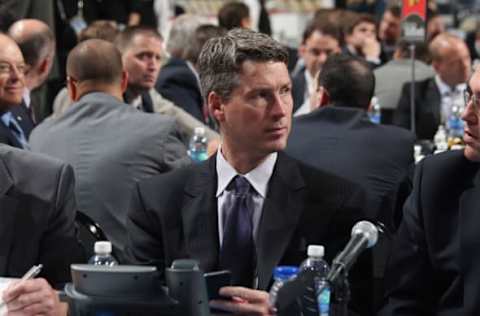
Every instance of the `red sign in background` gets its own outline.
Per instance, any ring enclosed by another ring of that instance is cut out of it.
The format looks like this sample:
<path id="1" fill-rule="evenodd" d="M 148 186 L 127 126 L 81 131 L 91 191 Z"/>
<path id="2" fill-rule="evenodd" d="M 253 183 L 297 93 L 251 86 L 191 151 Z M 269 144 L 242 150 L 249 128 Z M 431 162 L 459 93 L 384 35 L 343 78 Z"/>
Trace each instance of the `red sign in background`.
<path id="1" fill-rule="evenodd" d="M 426 21 L 426 4 L 427 0 L 403 0 L 402 13 L 402 18 L 404 19 L 409 16 L 412 15 L 418 15 L 422 20 Z"/>

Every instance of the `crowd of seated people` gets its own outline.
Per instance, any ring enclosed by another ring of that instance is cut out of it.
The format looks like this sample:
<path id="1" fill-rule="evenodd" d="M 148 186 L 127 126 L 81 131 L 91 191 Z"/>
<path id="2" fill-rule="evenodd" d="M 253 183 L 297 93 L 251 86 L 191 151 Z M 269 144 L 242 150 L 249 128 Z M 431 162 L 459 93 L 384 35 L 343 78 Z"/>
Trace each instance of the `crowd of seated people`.
<path id="1" fill-rule="evenodd" d="M 385 233 L 374 250 L 363 253 L 348 275 L 352 291 L 349 312 L 356 315 L 474 315 L 480 312 L 477 256 L 476 201 L 479 193 L 480 127 L 480 73 L 471 62 L 479 54 L 477 29 L 465 38 L 446 30 L 439 13 L 429 6 L 425 41 L 414 46 L 401 38 L 401 7 L 392 3 L 374 14 L 341 9 L 321 9 L 310 16 L 296 50 L 257 30 L 265 29 L 265 11 L 253 19 L 251 1 L 229 1 L 219 10 L 216 23 L 191 13 L 172 18 L 167 35 L 148 24 L 146 4 L 154 6 L 154 1 L 122 1 L 118 3 L 86 1 L 84 21 L 67 36 L 52 25 L 60 21 L 46 19 L 7 1 L 0 5 L 0 229 L 0 277 L 20 278 L 32 265 L 42 264 L 44 269 L 37 279 L 13 282 L 1 295 L 11 315 L 68 315 L 68 306 L 60 302 L 57 290 L 70 281 L 69 264 L 86 262 L 88 250 L 79 240 L 74 216 L 78 210 L 94 219 L 113 246 L 113 254 L 121 264 L 153 265 L 162 273 L 175 259 L 194 258 L 203 271 L 231 270 L 233 284 L 220 289 L 220 299 L 210 301 L 210 307 L 237 315 L 278 315 L 268 295 L 276 265 L 301 265 L 310 244 L 324 245 L 328 263 L 346 246 L 352 226 L 363 218 L 379 224 Z M 416 164 L 413 150 L 416 142 L 433 142 L 440 126 L 449 127 L 449 119 L 459 106 L 462 111 L 463 149 L 433 155 Z M 192 139 L 199 126 L 205 131 L 208 159 L 199 163 L 188 157 Z M 50 16 L 69 24 L 77 14 L 63 1 L 51 2 Z M 381 121 L 373 122 L 370 115 L 375 105 L 381 109 Z M 298 304 L 291 304 L 286 315 L 301 315 Z M 265 1 L 259 1 L 257 9 L 265 10 Z M 121 11 L 104 11 L 109 6 Z M 412 82 L 412 63 L 416 81 Z"/>

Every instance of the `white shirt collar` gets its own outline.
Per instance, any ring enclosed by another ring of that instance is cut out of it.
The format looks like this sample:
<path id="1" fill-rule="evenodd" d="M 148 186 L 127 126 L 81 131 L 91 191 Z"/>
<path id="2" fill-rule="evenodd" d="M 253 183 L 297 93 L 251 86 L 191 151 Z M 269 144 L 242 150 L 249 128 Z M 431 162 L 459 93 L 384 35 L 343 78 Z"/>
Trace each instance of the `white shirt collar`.
<path id="1" fill-rule="evenodd" d="M 142 98 L 140 94 L 139 96 L 138 96 L 132 100 L 131 99 L 130 105 L 134 107 L 135 108 L 140 110 L 142 107 Z"/>
<path id="2" fill-rule="evenodd" d="M 248 173 L 243 175 L 249 182 L 259 195 L 265 198 L 268 190 L 268 183 L 272 174 L 278 155 L 276 152 L 271 154 L 259 165 Z M 223 193 L 230 182 L 236 175 L 240 175 L 224 157 L 221 150 L 221 146 L 219 146 L 216 157 L 216 168 L 218 181 L 216 196 L 217 198 Z"/>
<path id="3" fill-rule="evenodd" d="M 464 91 L 466 88 L 466 83 L 463 83 L 459 84 L 453 89 L 441 79 L 439 75 L 435 75 L 435 82 L 439 90 L 441 96 L 444 96 L 453 92 L 453 93 L 460 92 Z"/>
<path id="4" fill-rule="evenodd" d="M 294 116 L 297 116 L 307 114 L 311 112 L 310 97 L 315 91 L 315 78 L 312 77 L 307 69 L 305 69 L 304 75 L 305 79 L 305 83 L 304 100 L 302 105 L 295 111 Z"/>

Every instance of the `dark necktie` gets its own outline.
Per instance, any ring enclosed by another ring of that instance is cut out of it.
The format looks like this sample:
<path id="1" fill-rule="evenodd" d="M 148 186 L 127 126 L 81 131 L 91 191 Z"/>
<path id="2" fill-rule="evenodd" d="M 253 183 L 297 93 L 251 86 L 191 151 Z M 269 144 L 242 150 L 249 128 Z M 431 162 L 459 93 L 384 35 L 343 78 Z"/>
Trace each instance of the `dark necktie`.
<path id="1" fill-rule="evenodd" d="M 252 189 L 248 181 L 244 177 L 236 176 L 233 181 L 233 196 L 232 203 L 226 206 L 229 211 L 225 222 L 222 247 L 220 254 L 220 264 L 221 268 L 232 271 L 232 284 L 247 287 L 252 287 L 255 267 L 255 250 L 253 236 L 253 218 Z"/>
<path id="2" fill-rule="evenodd" d="M 12 133 L 13 133 L 15 137 L 21 145 L 23 149 L 30 149 L 27 141 L 20 126 L 18 124 L 14 119 L 11 119 L 8 126 Z"/>

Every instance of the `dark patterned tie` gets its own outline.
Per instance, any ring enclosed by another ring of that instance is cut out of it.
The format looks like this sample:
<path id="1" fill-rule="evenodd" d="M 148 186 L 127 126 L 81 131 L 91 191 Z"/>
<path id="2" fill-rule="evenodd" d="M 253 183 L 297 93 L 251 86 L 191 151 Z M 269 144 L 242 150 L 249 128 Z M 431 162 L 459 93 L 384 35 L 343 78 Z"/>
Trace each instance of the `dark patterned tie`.
<path id="1" fill-rule="evenodd" d="M 10 130 L 18 141 L 22 147 L 24 149 L 25 149 L 29 150 L 30 148 L 27 140 L 26 139 L 24 134 L 19 124 L 13 119 L 11 119 L 8 126 Z"/>
<path id="2" fill-rule="evenodd" d="M 248 181 L 244 177 L 236 176 L 233 181 L 233 197 L 231 205 L 226 205 L 228 212 L 224 227 L 224 231 L 222 247 L 220 254 L 220 264 L 221 268 L 232 271 L 232 284 L 247 287 L 252 287 L 255 267 L 255 250 L 253 236 L 253 217 L 252 188 Z"/>

